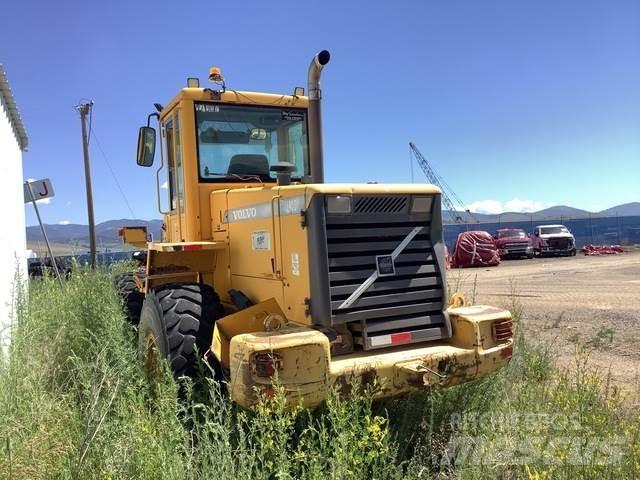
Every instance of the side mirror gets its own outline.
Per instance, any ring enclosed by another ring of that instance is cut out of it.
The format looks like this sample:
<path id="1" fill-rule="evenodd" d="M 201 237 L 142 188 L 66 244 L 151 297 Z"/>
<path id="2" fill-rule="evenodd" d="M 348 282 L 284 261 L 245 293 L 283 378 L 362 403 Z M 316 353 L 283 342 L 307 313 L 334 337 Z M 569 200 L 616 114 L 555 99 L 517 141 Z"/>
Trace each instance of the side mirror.
<path id="1" fill-rule="evenodd" d="M 137 149 L 137 164 L 140 166 L 149 167 L 153 165 L 156 142 L 156 132 L 154 128 L 150 127 L 146 127 L 142 126 L 139 130 Z"/>

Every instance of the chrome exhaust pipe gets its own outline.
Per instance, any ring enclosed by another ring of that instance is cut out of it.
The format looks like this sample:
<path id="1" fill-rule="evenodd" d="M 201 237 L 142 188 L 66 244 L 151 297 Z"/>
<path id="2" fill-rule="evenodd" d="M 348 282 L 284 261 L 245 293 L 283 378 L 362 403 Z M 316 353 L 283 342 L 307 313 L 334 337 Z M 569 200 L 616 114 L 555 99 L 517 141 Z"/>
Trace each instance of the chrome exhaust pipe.
<path id="1" fill-rule="evenodd" d="M 330 54 L 327 50 L 323 50 L 314 56 L 310 64 L 308 72 L 308 94 L 309 104 L 308 111 L 309 135 L 309 149 L 311 177 L 313 183 L 324 183 L 324 172 L 323 157 L 322 134 L 321 101 L 322 95 L 320 85 L 321 72 L 330 59 Z"/>

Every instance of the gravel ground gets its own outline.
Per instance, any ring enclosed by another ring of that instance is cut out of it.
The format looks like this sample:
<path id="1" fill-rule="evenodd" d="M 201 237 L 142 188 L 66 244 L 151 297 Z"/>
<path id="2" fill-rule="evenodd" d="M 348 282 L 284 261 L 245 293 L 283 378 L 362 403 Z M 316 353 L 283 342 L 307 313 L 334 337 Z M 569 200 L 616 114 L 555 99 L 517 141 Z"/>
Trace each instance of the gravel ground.
<path id="1" fill-rule="evenodd" d="M 556 257 L 527 260 L 505 260 L 499 267 L 451 270 L 448 279 L 451 287 L 458 285 L 468 298 L 475 298 L 475 302 L 511 308 L 522 308 L 522 325 L 529 337 L 548 344 L 562 365 L 575 361 L 575 347 L 578 342 L 590 350 L 590 363 L 606 374 L 610 371 L 612 383 L 626 392 L 634 394 L 640 392 L 640 248 L 632 248 L 627 252 L 617 255 L 590 257 L 584 256 L 579 252 L 576 257 Z"/>

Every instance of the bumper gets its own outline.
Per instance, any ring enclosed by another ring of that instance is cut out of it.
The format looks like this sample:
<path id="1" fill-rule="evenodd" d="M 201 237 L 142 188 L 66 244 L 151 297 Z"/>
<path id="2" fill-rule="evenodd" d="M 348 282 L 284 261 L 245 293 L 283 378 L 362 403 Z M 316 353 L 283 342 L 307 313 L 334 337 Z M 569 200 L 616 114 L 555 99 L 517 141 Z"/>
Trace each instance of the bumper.
<path id="1" fill-rule="evenodd" d="M 545 247 L 540 247 L 540 254 L 547 254 L 551 255 L 556 254 L 567 254 L 572 253 L 575 249 L 574 245 L 566 248 L 559 248 L 547 246 L 543 246 Z"/>
<path id="2" fill-rule="evenodd" d="M 454 308 L 448 310 L 452 322 L 453 336 L 445 342 L 433 342 L 417 345 L 400 346 L 371 353 L 363 351 L 331 358 L 329 342 L 326 336 L 320 332 L 303 326 L 288 326 L 276 332 L 262 332 L 238 335 L 231 340 L 230 391 L 232 398 L 245 408 L 257 404 L 259 391 L 270 393 L 274 382 L 273 377 L 259 375 L 255 359 L 268 353 L 278 355 L 278 383 L 284 390 L 288 404 L 314 407 L 326 399 L 331 386 L 335 385 L 341 393 L 349 394 L 354 377 L 369 388 L 375 398 L 389 397 L 436 387 L 447 387 L 482 377 L 498 370 L 508 363 L 512 354 L 511 317 L 508 311 L 486 306 Z M 508 326 L 509 336 L 499 341 L 495 340 L 494 323 Z"/>
<path id="3" fill-rule="evenodd" d="M 529 247 L 503 247 L 500 251 L 501 257 L 514 256 L 522 256 L 529 255 L 533 254 L 533 247 L 531 246 Z"/>

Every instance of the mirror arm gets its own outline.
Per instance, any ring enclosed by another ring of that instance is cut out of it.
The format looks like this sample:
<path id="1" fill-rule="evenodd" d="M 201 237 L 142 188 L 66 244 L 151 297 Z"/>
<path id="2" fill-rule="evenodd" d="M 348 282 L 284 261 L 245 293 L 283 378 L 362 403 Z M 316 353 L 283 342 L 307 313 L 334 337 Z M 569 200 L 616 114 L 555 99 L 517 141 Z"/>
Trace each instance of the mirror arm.
<path id="1" fill-rule="evenodd" d="M 159 122 L 159 113 L 152 113 L 148 115 L 147 123 L 147 127 L 151 127 L 150 126 L 151 117 L 156 117 L 158 120 L 158 124 Z"/>

